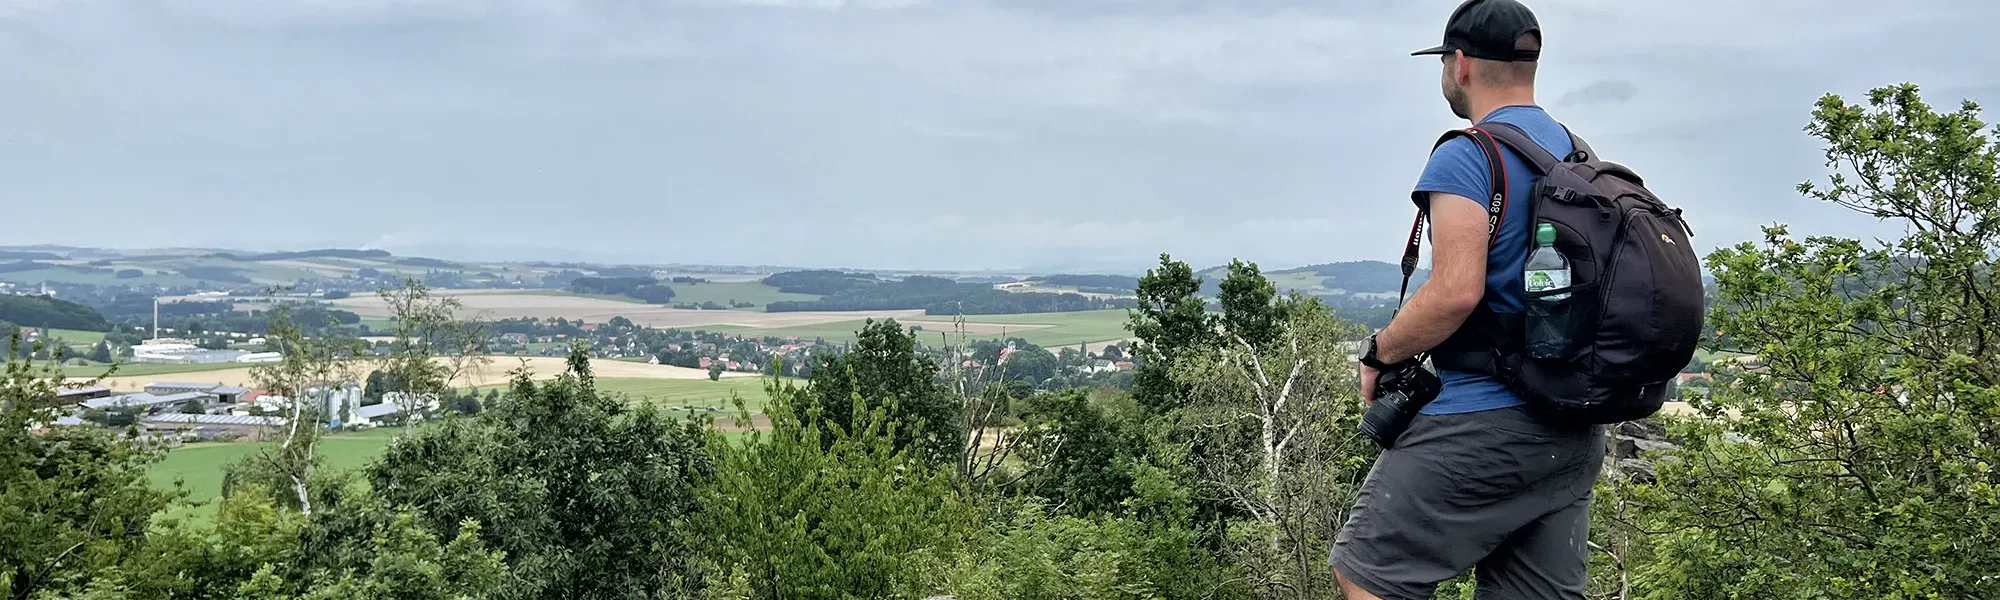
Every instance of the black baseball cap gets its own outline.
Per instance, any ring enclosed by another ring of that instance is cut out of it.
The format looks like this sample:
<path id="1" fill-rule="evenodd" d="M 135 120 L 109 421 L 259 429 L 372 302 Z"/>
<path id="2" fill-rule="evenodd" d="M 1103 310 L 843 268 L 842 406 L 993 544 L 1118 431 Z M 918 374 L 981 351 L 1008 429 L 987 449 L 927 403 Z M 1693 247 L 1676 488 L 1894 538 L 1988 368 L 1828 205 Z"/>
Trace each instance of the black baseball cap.
<path id="1" fill-rule="evenodd" d="M 1440 55 L 1462 50 L 1466 56 L 1504 62 L 1537 60 L 1539 52 L 1530 50 L 1515 50 L 1516 42 L 1522 36 L 1533 32 L 1539 40 L 1541 34 L 1536 17 L 1528 7 L 1515 0 L 1466 0 L 1449 16 L 1442 45 L 1412 53 L 1412 55 Z"/>

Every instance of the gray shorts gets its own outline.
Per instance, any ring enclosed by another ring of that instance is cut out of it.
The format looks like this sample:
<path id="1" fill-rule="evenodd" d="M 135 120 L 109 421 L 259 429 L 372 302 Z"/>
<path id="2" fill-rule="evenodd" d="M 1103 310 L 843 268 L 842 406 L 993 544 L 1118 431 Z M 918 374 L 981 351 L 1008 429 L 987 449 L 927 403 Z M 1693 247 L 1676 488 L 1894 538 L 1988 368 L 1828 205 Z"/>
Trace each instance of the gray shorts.
<path id="1" fill-rule="evenodd" d="M 1558 428 L 1536 420 L 1520 407 L 1461 414 L 1419 415 L 1393 448 L 1380 455 L 1359 491 L 1352 514 L 1337 537 L 1331 555 L 1332 566 L 1353 583 L 1387 600 L 1428 599 L 1438 585 L 1476 565 L 1477 598 L 1536 599 L 1582 599 L 1587 579 L 1588 504 L 1606 446 L 1603 427 Z"/>

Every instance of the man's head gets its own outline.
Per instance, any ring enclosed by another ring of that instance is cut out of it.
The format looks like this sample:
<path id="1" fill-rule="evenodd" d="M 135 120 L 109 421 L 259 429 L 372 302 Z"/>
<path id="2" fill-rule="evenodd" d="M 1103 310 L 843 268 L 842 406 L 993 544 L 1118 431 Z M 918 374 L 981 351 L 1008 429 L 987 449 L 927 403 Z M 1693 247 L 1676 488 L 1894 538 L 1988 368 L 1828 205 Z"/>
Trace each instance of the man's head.
<path id="1" fill-rule="evenodd" d="M 1538 22 L 1532 11 L 1515 0 L 1466 0 L 1452 13 L 1447 25 L 1442 45 L 1412 53 L 1415 55 L 1440 55 L 1443 67 L 1442 82 L 1443 92 L 1455 115 L 1471 120 L 1472 107 L 1479 99 L 1497 96 L 1516 96 L 1525 91 L 1531 97 L 1535 71 L 1541 48 L 1541 34 Z"/>

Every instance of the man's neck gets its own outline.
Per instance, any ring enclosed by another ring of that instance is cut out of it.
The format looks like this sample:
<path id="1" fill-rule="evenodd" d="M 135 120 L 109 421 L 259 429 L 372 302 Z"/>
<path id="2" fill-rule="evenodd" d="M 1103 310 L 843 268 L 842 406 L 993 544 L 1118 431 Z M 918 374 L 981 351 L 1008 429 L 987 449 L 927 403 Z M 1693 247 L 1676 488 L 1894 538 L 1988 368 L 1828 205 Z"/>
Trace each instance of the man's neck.
<path id="1" fill-rule="evenodd" d="M 1475 124 L 1484 120 L 1494 112 L 1502 108 L 1510 106 L 1534 106 L 1535 102 L 1533 90 L 1529 89 L 1497 91 L 1486 98 L 1471 99 L 1470 121 Z"/>

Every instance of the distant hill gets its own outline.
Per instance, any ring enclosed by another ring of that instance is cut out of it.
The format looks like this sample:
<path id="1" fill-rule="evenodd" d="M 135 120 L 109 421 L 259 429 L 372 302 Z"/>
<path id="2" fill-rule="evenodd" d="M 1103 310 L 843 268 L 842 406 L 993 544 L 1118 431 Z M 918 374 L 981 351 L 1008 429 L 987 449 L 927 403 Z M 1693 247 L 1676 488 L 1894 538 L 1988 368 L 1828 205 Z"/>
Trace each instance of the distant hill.
<path id="1" fill-rule="evenodd" d="M 1029 278 L 1029 281 L 1039 281 L 1048 285 L 1075 287 L 1080 292 L 1125 295 L 1134 294 L 1138 284 L 1138 277 L 1125 275 L 1099 275 L 1057 274 Z"/>
<path id="2" fill-rule="evenodd" d="M 1400 265 L 1370 260 L 1329 263 L 1263 272 L 1283 294 L 1293 291 L 1306 295 L 1330 298 L 1395 294 L 1402 283 Z M 1219 292 L 1219 283 L 1229 270 L 1225 265 L 1199 271 L 1197 275 L 1203 278 L 1203 295 L 1213 296 Z M 1428 277 L 1428 269 L 1418 269 L 1413 275 L 1410 286 L 1413 290 Z"/>
<path id="3" fill-rule="evenodd" d="M 391 253 L 385 250 L 333 249 L 320 249 L 296 252 L 277 252 L 238 257 L 222 255 L 224 257 L 247 261 L 292 260 L 312 258 L 342 258 L 365 259 L 380 259 L 390 257 Z"/>
<path id="4" fill-rule="evenodd" d="M 1314 265 L 1272 272 L 1272 275 L 1310 274 L 1322 278 L 1318 285 L 1329 290 L 1344 290 L 1349 293 L 1395 293 L 1403 283 L 1400 265 L 1379 261 L 1354 261 Z M 1429 270 L 1420 268 L 1413 273 L 1410 283 L 1412 289 L 1427 279 Z"/>
<path id="5" fill-rule="evenodd" d="M 394 263 L 419 267 L 446 269 L 461 269 L 465 267 L 459 263 L 437 259 L 418 257 L 404 257 L 395 259 Z"/>
<path id="6" fill-rule="evenodd" d="M 18 326 L 103 331 L 108 329 L 109 324 L 103 315 L 89 307 L 56 298 L 40 296 L 0 295 L 0 320 Z"/>

